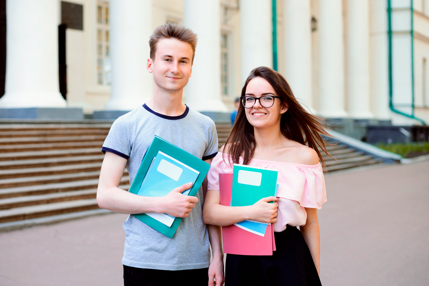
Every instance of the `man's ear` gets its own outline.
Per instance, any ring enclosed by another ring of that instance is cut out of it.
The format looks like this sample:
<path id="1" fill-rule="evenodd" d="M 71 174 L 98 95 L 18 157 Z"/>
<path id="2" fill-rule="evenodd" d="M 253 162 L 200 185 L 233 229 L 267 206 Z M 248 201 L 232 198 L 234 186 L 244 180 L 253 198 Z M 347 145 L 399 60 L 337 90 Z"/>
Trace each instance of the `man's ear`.
<path id="1" fill-rule="evenodd" d="M 147 59 L 147 71 L 150 73 L 154 72 L 153 71 L 153 67 L 152 69 L 153 62 L 151 58 Z"/>

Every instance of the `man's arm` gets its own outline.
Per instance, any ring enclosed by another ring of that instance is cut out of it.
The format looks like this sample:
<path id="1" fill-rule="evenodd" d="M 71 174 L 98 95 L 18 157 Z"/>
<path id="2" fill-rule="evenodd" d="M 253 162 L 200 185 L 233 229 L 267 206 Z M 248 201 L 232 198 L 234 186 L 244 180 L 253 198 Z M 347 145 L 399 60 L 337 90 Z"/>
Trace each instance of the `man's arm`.
<path id="1" fill-rule="evenodd" d="M 161 198 L 140 196 L 133 194 L 118 188 L 122 176 L 126 165 L 127 160 L 117 155 L 110 152 L 106 152 L 101 169 L 97 194 L 97 202 L 100 208 L 107 209 L 116 212 L 128 214 L 134 214 L 151 212 L 166 213 L 175 217 L 188 217 L 193 208 L 198 201 L 196 197 L 184 195 L 180 193 L 190 188 L 193 184 L 189 183 L 175 189 L 166 196 Z"/>
<path id="2" fill-rule="evenodd" d="M 219 226 L 207 225 L 208 232 L 213 256 L 210 264 L 209 271 L 209 286 L 213 286 L 214 285 L 218 286 L 223 285 L 224 281 L 223 251 L 221 246 L 220 235 L 221 231 Z M 207 177 L 203 183 L 203 190 L 204 198 L 207 191 Z M 211 164 L 212 160 L 213 159 L 205 160 L 207 163 Z"/>

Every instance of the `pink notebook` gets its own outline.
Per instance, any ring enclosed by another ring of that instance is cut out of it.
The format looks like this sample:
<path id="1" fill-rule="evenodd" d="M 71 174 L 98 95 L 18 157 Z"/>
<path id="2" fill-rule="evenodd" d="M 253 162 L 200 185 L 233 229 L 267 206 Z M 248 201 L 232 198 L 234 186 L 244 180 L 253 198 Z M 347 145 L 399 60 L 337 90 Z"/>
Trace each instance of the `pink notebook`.
<path id="1" fill-rule="evenodd" d="M 222 227 L 222 231 L 223 247 L 224 253 L 243 255 L 256 255 L 265 256 L 273 255 L 273 253 L 276 249 L 274 237 L 274 231 L 272 225 L 268 225 L 266 232 L 264 237 L 251 233 L 234 225 Z M 221 205 L 231 206 L 230 205 L 232 191 L 233 173 L 219 174 L 220 201 Z"/>

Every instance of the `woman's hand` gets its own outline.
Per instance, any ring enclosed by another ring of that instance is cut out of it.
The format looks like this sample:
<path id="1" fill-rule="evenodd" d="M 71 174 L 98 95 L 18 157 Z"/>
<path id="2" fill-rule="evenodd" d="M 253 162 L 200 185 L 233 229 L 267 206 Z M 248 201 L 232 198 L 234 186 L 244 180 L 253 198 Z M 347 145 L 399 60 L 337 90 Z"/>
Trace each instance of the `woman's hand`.
<path id="1" fill-rule="evenodd" d="M 266 223 L 274 223 L 277 221 L 278 207 L 278 198 L 274 197 L 266 197 L 268 198 L 263 198 L 250 207 L 250 213 L 249 215 L 250 219 L 261 222 Z M 274 203 L 269 203 L 272 202 Z"/>

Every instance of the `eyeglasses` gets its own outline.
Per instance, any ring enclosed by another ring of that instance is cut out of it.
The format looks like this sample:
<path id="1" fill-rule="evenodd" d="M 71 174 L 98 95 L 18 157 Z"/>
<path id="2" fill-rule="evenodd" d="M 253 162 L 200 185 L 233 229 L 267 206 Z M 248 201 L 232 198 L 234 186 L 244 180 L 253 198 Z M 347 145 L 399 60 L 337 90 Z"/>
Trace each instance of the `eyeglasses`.
<path id="1" fill-rule="evenodd" d="M 265 108 L 269 108 L 273 106 L 274 104 L 275 98 L 279 98 L 281 101 L 281 97 L 272 95 L 264 95 L 260 97 L 259 98 L 251 96 L 245 96 L 241 97 L 241 101 L 244 108 L 252 108 L 255 104 L 257 100 L 258 100 L 261 106 Z"/>

